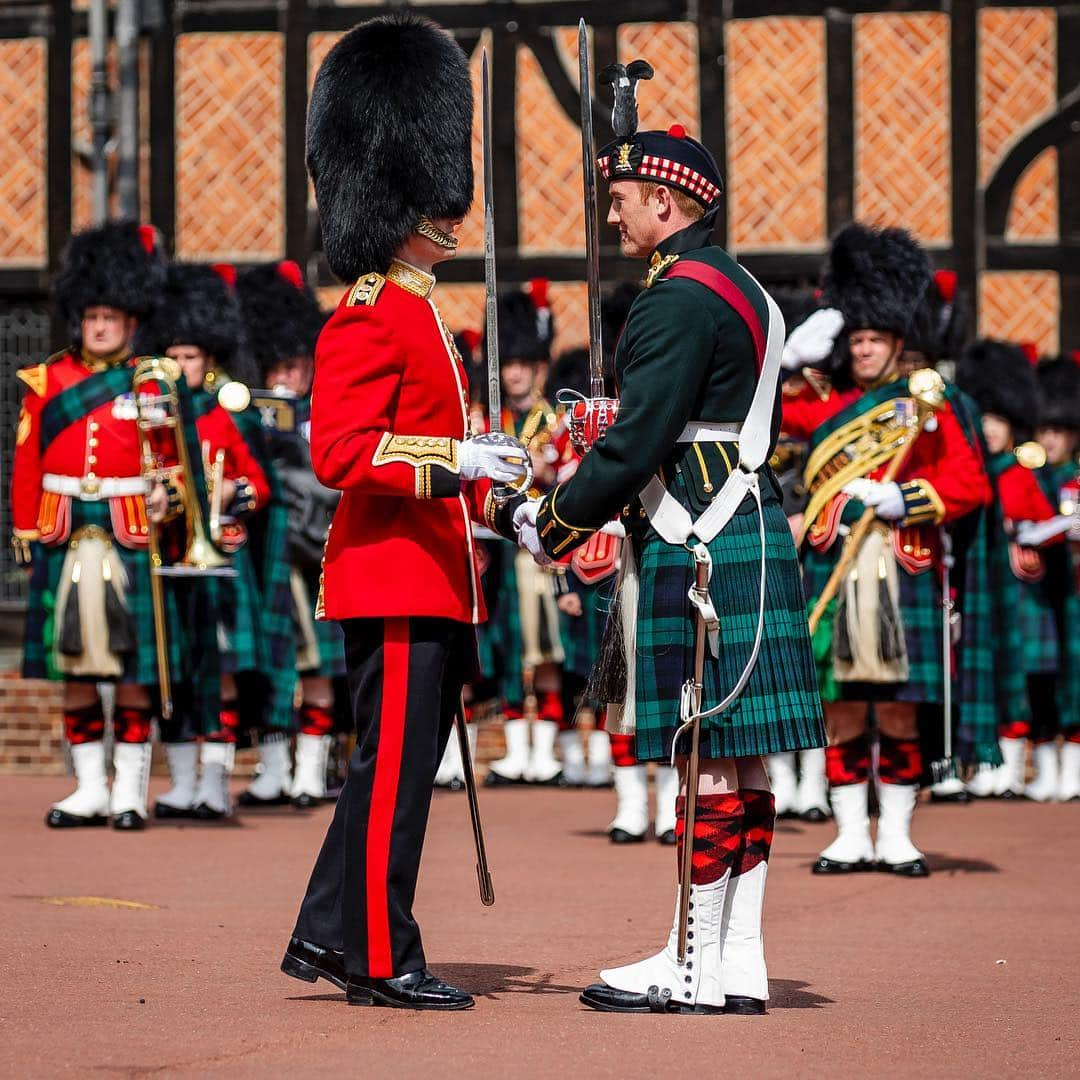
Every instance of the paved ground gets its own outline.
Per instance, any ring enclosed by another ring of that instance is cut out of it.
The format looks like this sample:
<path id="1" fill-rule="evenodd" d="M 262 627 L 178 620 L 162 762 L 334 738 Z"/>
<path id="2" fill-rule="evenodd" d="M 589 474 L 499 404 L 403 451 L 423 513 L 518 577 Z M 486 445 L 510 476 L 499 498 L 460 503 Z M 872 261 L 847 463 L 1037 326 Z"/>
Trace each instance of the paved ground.
<path id="1" fill-rule="evenodd" d="M 828 827 L 782 826 L 773 851 L 767 943 L 774 1001 L 768 1018 L 627 1017 L 596 1014 L 578 1005 L 577 992 L 604 964 L 636 958 L 659 947 L 670 924 L 675 856 L 653 843 L 617 850 L 600 833 L 613 801 L 610 792 L 483 791 L 498 905 L 484 910 L 477 900 L 464 798 L 438 795 L 417 905 L 432 967 L 479 996 L 473 1012 L 443 1016 L 347 1007 L 342 996 L 287 979 L 276 967 L 329 812 L 249 814 L 237 825 L 153 828 L 142 834 L 48 832 L 40 822 L 47 804 L 67 791 L 65 779 L 5 778 L 0 788 L 0 823 L 5 849 L 0 908 L 0 1075 L 10 1077 L 95 1076 L 306 1077 L 387 1075 L 652 1078 L 660 1076 L 835 1077 L 1076 1076 L 1080 1069 L 1080 920 L 1080 807 L 998 804 L 920 809 L 916 834 L 936 869 L 930 880 L 911 882 L 872 874 L 843 879 L 813 878 L 807 868 Z"/>

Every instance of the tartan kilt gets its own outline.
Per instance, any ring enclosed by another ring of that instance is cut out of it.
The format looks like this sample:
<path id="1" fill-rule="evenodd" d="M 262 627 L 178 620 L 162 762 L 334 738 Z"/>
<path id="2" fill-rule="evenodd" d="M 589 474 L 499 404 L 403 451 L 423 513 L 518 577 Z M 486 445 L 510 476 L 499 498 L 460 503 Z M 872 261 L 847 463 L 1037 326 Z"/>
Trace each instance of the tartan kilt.
<path id="1" fill-rule="evenodd" d="M 741 757 L 821 747 L 826 741 L 794 545 L 785 515 L 771 492 L 763 506 L 766 543 L 766 589 L 763 636 L 758 660 L 742 694 L 725 712 L 702 720 L 701 753 L 712 758 Z M 635 546 L 640 581 L 636 665 L 636 753 L 640 760 L 668 760 L 679 719 L 681 687 L 693 674 L 694 614 L 687 595 L 694 578 L 694 559 L 687 549 L 666 544 L 650 530 Z M 714 660 L 706 649 L 703 705 L 706 709 L 726 695 L 737 682 L 752 648 L 757 625 L 760 554 L 759 524 L 756 513 L 738 513 L 708 546 L 714 562 L 710 593 L 720 620 L 720 657 Z"/>
<path id="2" fill-rule="evenodd" d="M 516 548 L 507 541 L 491 541 L 489 545 L 492 562 L 486 574 L 492 575 L 489 586 L 485 581 L 485 594 L 492 602 L 488 603 L 489 619 L 478 628 L 480 665 L 484 676 L 496 681 L 502 700 L 519 705 L 524 699 L 521 616 L 514 560 Z"/>
<path id="3" fill-rule="evenodd" d="M 567 672 L 587 679 L 598 656 L 607 616 L 613 605 L 613 594 L 617 577 L 613 576 L 594 585 L 588 585 L 579 582 L 576 588 L 582 604 L 582 615 L 574 617 L 560 611 L 560 635 L 565 655 L 564 668 Z"/>
<path id="4" fill-rule="evenodd" d="M 913 576 L 897 565 L 898 601 L 909 665 L 909 679 L 904 683 L 872 685 L 875 698 L 920 703 L 942 703 L 944 671 L 942 652 L 942 623 L 941 590 L 937 573 L 931 568 Z M 803 559 L 803 586 L 811 607 L 827 581 L 843 546 L 838 541 L 825 553 L 806 546 Z M 850 693 L 845 688 L 848 684 L 836 682 L 839 700 L 865 700 L 868 683 L 850 684 Z M 831 667 L 831 643 L 825 663 Z M 827 681 L 822 678 L 823 693 Z"/>
<path id="5" fill-rule="evenodd" d="M 297 568 L 304 582 L 310 606 L 309 618 L 313 621 L 315 639 L 319 657 L 318 666 L 301 670 L 300 677 L 338 678 L 345 675 L 344 635 L 340 622 L 314 618 L 320 589 L 320 573 Z M 300 620 L 293 606 L 298 649 L 303 645 L 303 639 Z"/>
<path id="6" fill-rule="evenodd" d="M 1020 582 L 1019 622 L 1021 631 L 1021 644 L 1020 663 L 1025 674 L 1050 674 L 1059 672 L 1061 661 L 1061 648 L 1057 606 L 1048 587 L 1048 582 L 1046 578 L 1038 582 Z"/>
<path id="7" fill-rule="evenodd" d="M 45 546 L 36 542 L 33 546 L 33 565 L 29 587 L 22 673 L 25 678 L 64 679 L 64 675 L 53 667 L 52 654 L 55 629 L 55 603 L 68 544 Z M 146 549 L 129 549 L 115 542 L 114 547 L 126 572 L 127 584 L 123 598 L 133 620 L 135 650 L 125 656 L 120 682 L 156 687 L 158 679 L 155 630 L 151 593 L 149 556 Z M 193 590 L 204 586 L 190 579 L 164 579 L 169 666 L 173 684 L 192 678 L 191 661 L 194 642 L 185 639 L 180 613 L 181 605 L 186 607 Z M 85 526 L 94 525 L 113 535 L 108 501 L 90 502 L 71 500 L 71 534 Z"/>
<path id="8" fill-rule="evenodd" d="M 254 568 L 247 546 L 243 546 L 231 554 L 230 561 L 237 574 L 235 578 L 221 578 L 218 613 L 221 668 L 223 673 L 234 674 L 242 672 L 271 670 L 264 643 L 264 638 L 257 628 L 258 613 L 260 609 L 259 591 Z"/>

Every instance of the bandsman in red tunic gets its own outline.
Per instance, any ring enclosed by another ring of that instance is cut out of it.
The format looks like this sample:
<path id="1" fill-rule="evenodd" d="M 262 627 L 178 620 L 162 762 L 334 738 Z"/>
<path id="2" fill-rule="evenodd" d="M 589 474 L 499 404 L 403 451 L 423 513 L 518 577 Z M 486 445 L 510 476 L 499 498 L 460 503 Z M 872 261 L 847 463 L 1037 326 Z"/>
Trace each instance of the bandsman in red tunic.
<path id="1" fill-rule="evenodd" d="M 485 615 L 471 528 L 474 519 L 508 536 L 513 503 L 498 507 L 487 481 L 510 482 L 525 476 L 526 450 L 503 435 L 468 436 L 467 375 L 432 298 L 434 265 L 451 257 L 458 245 L 454 233 L 472 202 L 472 93 L 467 58 L 452 38 L 429 21 L 403 13 L 378 17 L 356 27 L 332 49 L 315 79 L 308 121 L 308 166 L 313 178 L 327 260 L 337 277 L 353 282 L 318 340 L 311 420 L 312 461 L 320 481 L 343 492 L 327 541 L 320 604 L 322 617 L 342 622 L 357 746 L 282 965 L 286 973 L 311 982 L 320 977 L 345 987 L 349 1003 L 435 1009 L 467 1009 L 474 1000 L 428 972 L 412 905 L 434 779 L 466 681 L 475 673 L 475 625 Z"/>

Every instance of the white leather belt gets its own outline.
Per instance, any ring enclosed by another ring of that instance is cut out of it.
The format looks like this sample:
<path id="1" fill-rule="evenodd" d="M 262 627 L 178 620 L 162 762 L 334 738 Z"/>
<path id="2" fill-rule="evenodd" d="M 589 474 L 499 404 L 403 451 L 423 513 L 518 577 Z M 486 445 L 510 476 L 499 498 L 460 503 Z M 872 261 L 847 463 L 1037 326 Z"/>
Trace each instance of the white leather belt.
<path id="1" fill-rule="evenodd" d="M 741 433 L 743 426 L 742 422 L 713 422 L 697 420 L 688 422 L 678 437 L 677 443 L 704 443 L 737 442 Z"/>
<path id="2" fill-rule="evenodd" d="M 73 497 L 83 501 L 96 501 L 117 497 L 145 495 L 149 489 L 146 479 L 140 476 L 128 477 L 100 477 L 92 475 L 81 477 L 45 473 L 42 480 L 42 487 L 47 492 Z"/>

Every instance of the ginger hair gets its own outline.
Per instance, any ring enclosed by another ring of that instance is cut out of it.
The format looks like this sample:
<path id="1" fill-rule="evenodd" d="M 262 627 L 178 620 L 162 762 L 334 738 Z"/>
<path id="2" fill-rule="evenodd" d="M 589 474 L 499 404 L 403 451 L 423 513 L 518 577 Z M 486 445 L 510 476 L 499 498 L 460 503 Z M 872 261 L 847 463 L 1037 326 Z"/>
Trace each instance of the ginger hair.
<path id="1" fill-rule="evenodd" d="M 692 221 L 700 220 L 705 214 L 705 208 L 689 194 L 677 188 L 652 182 L 645 182 L 640 184 L 640 204 L 645 205 L 659 187 L 666 187 L 676 207 L 687 217 Z"/>

